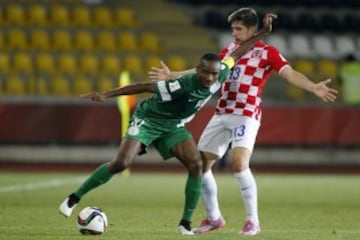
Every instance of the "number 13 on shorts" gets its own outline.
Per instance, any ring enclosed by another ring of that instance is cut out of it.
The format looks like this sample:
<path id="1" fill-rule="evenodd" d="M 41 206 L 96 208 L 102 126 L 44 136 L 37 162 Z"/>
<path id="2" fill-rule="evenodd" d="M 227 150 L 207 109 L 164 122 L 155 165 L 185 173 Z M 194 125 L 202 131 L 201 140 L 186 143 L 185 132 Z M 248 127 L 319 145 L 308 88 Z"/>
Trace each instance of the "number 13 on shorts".
<path id="1" fill-rule="evenodd" d="M 240 125 L 240 126 L 233 129 L 233 138 L 235 141 L 238 140 L 242 140 L 245 134 L 246 126 L 244 125 Z"/>

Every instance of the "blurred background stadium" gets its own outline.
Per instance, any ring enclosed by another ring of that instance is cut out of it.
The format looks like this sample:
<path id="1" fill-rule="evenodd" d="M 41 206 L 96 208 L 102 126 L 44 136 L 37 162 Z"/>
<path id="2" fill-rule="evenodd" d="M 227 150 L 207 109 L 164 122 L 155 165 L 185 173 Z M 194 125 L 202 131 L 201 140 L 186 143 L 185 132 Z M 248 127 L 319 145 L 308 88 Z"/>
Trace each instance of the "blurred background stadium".
<path id="1" fill-rule="evenodd" d="M 114 100 L 97 105 L 77 98 L 79 94 L 96 90 L 107 90 L 117 86 L 120 73 L 128 70 L 132 82 L 148 81 L 147 74 L 151 66 L 158 66 L 162 58 L 174 71 L 192 67 L 196 64 L 200 55 L 205 52 L 217 52 L 232 39 L 229 26 L 226 21 L 227 15 L 234 10 L 246 6 L 255 7 L 261 19 L 265 12 L 272 11 L 280 15 L 274 26 L 274 30 L 264 41 L 277 47 L 296 69 L 302 72 L 314 81 L 319 81 L 329 77 L 333 79 L 332 86 L 340 91 L 339 100 L 334 104 L 324 104 L 310 94 L 289 85 L 274 73 L 268 81 L 263 94 L 264 118 L 253 160 L 254 165 L 268 169 L 293 166 L 310 166 L 314 169 L 360 171 L 360 15 L 360 1 L 354 0 L 256 0 L 231 1 L 227 0 L 139 0 L 135 1 L 95 0 L 82 1 L 78 0 L 0 0 L 0 168 L 5 169 L 15 169 L 21 166 L 28 168 L 50 166 L 60 167 L 64 163 L 72 163 L 80 168 L 87 163 L 95 163 L 110 160 L 115 152 L 121 136 L 121 118 Z M 213 100 L 189 126 L 197 140 L 214 107 Z M 137 161 L 144 166 L 162 164 L 157 154 L 152 152 Z"/>

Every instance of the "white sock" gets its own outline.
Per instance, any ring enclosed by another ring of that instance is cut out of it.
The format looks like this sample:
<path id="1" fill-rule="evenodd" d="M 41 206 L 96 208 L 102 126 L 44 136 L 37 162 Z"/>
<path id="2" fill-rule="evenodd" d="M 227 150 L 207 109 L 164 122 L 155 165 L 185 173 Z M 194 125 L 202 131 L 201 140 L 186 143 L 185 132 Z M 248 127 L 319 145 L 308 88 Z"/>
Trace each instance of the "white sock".
<path id="1" fill-rule="evenodd" d="M 203 203 L 206 209 L 207 214 L 207 218 L 210 219 L 215 220 L 221 217 L 221 215 L 218 203 L 217 194 L 217 185 L 214 177 L 211 170 L 203 174 L 202 198 Z"/>
<path id="2" fill-rule="evenodd" d="M 257 224 L 259 224 L 258 210 L 257 201 L 257 189 L 256 182 L 250 169 L 237 173 L 234 173 L 234 174 L 238 181 L 240 186 L 240 190 L 242 194 L 245 209 L 247 217 L 247 220 L 251 220 Z"/>

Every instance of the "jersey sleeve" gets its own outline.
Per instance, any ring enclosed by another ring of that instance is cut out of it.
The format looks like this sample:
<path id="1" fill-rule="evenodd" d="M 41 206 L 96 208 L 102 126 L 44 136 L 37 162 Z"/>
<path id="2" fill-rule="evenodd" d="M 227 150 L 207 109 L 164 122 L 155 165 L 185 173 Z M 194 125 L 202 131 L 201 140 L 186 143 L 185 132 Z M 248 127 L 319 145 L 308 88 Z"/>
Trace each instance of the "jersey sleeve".
<path id="1" fill-rule="evenodd" d="M 229 57 L 224 61 L 221 62 L 221 68 L 218 80 L 221 83 L 223 83 L 228 77 L 230 70 L 234 65 L 234 61 L 233 58 Z M 231 63 L 232 61 L 232 65 Z"/>
<path id="2" fill-rule="evenodd" d="M 279 73 L 284 69 L 284 67 L 289 65 L 289 63 L 288 62 L 276 48 L 272 46 L 269 46 L 268 51 L 268 58 L 270 62 L 272 69 L 273 69 Z"/>
<path id="3" fill-rule="evenodd" d="M 157 98 L 164 102 L 172 101 L 173 100 L 184 93 L 184 82 L 187 80 L 183 77 L 180 77 L 175 79 L 163 81 L 158 81 L 155 85 L 155 93 L 157 96 Z"/>

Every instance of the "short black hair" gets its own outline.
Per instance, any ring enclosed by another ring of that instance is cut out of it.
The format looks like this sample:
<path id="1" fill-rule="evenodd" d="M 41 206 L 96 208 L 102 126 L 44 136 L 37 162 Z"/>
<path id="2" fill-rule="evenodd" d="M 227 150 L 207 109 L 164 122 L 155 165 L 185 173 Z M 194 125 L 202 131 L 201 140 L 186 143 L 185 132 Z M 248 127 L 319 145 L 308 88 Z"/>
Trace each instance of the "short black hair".
<path id="1" fill-rule="evenodd" d="M 242 22 L 247 28 L 252 27 L 258 28 L 259 20 L 256 12 L 253 8 L 249 8 L 247 7 L 245 8 L 241 8 L 231 13 L 228 17 L 228 22 L 231 24 L 236 21 L 242 21 Z"/>
<path id="2" fill-rule="evenodd" d="M 218 55 L 214 53 L 206 53 L 204 54 L 203 54 L 200 60 L 201 61 L 205 60 L 208 61 L 212 61 L 219 62 L 221 61 Z"/>

